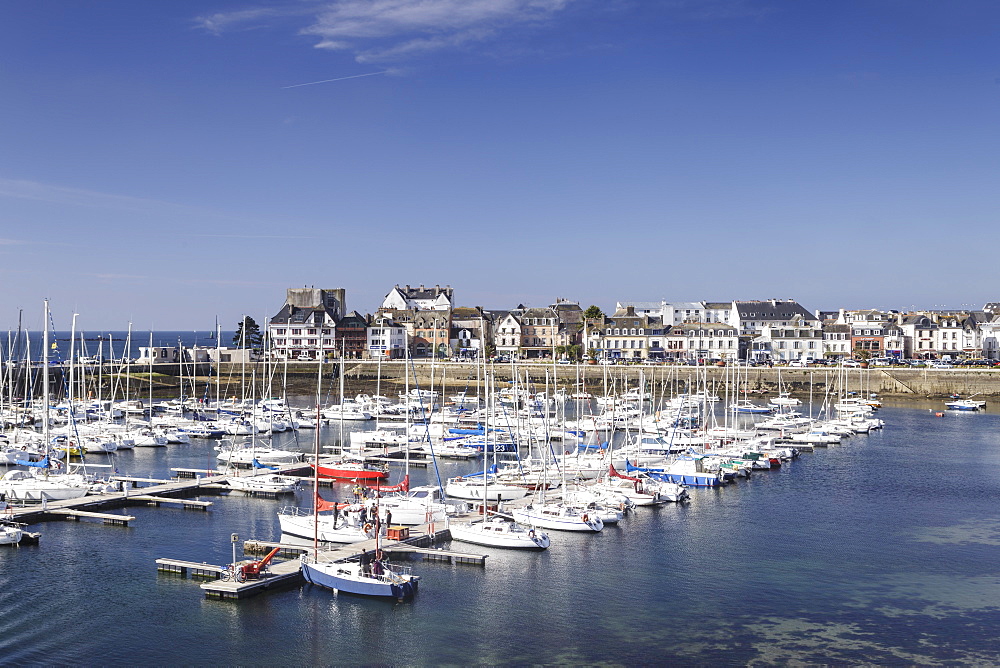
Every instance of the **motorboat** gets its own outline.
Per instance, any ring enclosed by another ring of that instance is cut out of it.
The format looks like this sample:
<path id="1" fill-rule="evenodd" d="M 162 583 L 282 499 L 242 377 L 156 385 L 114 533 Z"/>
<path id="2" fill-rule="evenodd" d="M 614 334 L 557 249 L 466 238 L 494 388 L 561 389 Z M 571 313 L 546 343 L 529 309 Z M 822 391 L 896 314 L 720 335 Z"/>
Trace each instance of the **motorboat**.
<path id="1" fill-rule="evenodd" d="M 344 505 L 337 504 L 337 511 L 324 511 L 320 513 L 297 507 L 288 506 L 279 510 L 278 516 L 281 533 L 308 539 L 316 537 L 319 541 L 346 544 L 356 543 L 374 538 L 376 529 L 374 523 L 361 521 L 361 504 Z M 330 504 L 331 509 L 334 504 Z"/>
<path id="2" fill-rule="evenodd" d="M 218 452 L 217 459 L 231 465 L 254 466 L 254 460 L 259 464 L 272 465 L 292 464 L 300 461 L 303 453 L 273 448 L 269 446 L 259 445 L 251 441 L 235 444 L 227 439 L 215 448 Z"/>
<path id="3" fill-rule="evenodd" d="M 19 543 L 23 536 L 24 531 L 19 524 L 8 522 L 2 522 L 0 525 L 0 545 L 14 545 Z"/>
<path id="4" fill-rule="evenodd" d="M 750 399 L 742 399 L 731 405 L 730 409 L 735 413 L 752 414 L 768 414 L 773 412 L 773 407 L 754 404 Z"/>
<path id="5" fill-rule="evenodd" d="M 490 476 L 477 475 L 461 476 L 449 479 L 445 486 L 445 492 L 447 496 L 462 499 L 481 501 L 485 500 L 494 501 L 509 501 L 523 499 L 531 492 L 527 488 L 507 483 L 503 483 Z"/>
<path id="6" fill-rule="evenodd" d="M 450 524 L 449 529 L 453 540 L 493 547 L 521 549 L 547 549 L 550 545 L 550 539 L 548 534 L 533 527 L 527 528 L 516 523 L 495 516 L 483 521 Z"/>
<path id="7" fill-rule="evenodd" d="M 984 410 L 986 406 L 986 401 L 970 399 L 956 399 L 951 401 L 945 402 L 946 409 L 964 411 L 975 411 Z"/>
<path id="8" fill-rule="evenodd" d="M 300 478 L 271 473 L 259 475 L 228 476 L 225 481 L 231 488 L 252 494 L 257 493 L 273 494 L 294 493 L 300 482 Z"/>
<path id="9" fill-rule="evenodd" d="M 0 479 L 0 491 L 8 501 L 33 502 L 75 499 L 85 496 L 90 490 L 90 485 L 72 476 L 68 480 L 60 474 L 45 475 L 44 471 L 38 474 L 18 469 L 9 471 Z"/>
<path id="10" fill-rule="evenodd" d="M 416 525 L 431 522 L 444 522 L 450 513 L 456 512 L 457 508 L 444 502 L 441 498 L 440 489 L 436 486 L 421 486 L 405 491 L 401 491 L 382 496 L 379 500 L 379 507 L 383 519 L 387 518 L 386 511 L 390 513 L 392 524 L 409 525 Z"/>
<path id="11" fill-rule="evenodd" d="M 589 513 L 584 508 L 557 503 L 533 503 L 526 506 L 513 510 L 514 519 L 518 522 L 527 525 L 557 530 L 584 532 L 600 532 L 604 526 L 604 522 L 595 514 Z"/>

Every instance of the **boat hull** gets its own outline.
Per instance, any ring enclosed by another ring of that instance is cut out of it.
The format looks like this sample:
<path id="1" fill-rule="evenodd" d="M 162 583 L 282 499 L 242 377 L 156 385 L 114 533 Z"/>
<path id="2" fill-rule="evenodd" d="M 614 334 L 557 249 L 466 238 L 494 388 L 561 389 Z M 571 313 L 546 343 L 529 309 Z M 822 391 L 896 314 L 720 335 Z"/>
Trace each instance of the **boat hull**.
<path id="1" fill-rule="evenodd" d="M 302 561 L 302 572 L 305 579 L 312 584 L 336 591 L 355 595 L 404 601 L 412 599 L 417 592 L 418 580 L 406 576 L 386 577 L 371 577 L 361 574 L 359 567 L 353 564 L 334 563 L 326 564 L 314 564 Z"/>
<path id="2" fill-rule="evenodd" d="M 358 480 L 366 480 L 371 481 L 385 479 L 388 475 L 386 471 L 345 467 L 321 466 L 317 466 L 319 477 Z"/>

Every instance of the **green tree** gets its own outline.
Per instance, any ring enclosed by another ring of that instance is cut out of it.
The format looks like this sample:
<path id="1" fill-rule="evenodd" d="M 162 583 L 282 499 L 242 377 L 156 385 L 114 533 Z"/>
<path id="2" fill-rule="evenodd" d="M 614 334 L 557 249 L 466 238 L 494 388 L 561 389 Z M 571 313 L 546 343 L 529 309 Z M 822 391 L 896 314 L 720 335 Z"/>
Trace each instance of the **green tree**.
<path id="1" fill-rule="evenodd" d="M 602 318 L 606 316 L 599 307 L 595 305 L 590 305 L 584 313 L 584 317 L 590 319 Z"/>
<path id="2" fill-rule="evenodd" d="M 238 347 L 245 348 L 249 348 L 258 351 L 262 349 L 264 339 L 259 326 L 253 318 L 245 315 L 238 325 L 233 338 L 233 344 Z"/>
<path id="3" fill-rule="evenodd" d="M 580 360 L 582 353 L 582 346 L 578 344 L 573 344 L 567 347 L 567 354 L 570 359 L 576 360 Z"/>

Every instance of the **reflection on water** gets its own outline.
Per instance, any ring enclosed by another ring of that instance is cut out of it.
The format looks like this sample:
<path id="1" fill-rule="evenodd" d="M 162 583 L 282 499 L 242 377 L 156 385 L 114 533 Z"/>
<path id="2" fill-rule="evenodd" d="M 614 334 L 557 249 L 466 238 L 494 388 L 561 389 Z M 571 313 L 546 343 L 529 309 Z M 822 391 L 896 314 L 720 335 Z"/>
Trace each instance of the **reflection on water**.
<path id="1" fill-rule="evenodd" d="M 34 528 L 44 533 L 40 547 L 0 550 L 0 654 L 9 663 L 371 664 L 652 663 L 740 665 L 993 663 L 1000 660 L 1000 576 L 995 553 L 1000 539 L 998 418 L 992 414 L 938 418 L 925 408 L 888 407 L 882 411 L 888 429 L 803 456 L 785 466 L 718 490 L 693 490 L 690 504 L 640 510 L 597 535 L 554 534 L 550 550 L 532 554 L 473 547 L 488 556 L 486 567 L 412 562 L 422 579 L 418 597 L 407 605 L 340 595 L 306 585 L 234 603 L 205 600 L 196 580 L 156 573 L 154 559 L 170 557 L 221 564 L 231 560 L 230 535 L 278 541 L 277 509 L 284 505 L 310 506 L 310 485 L 285 500 L 260 499 L 237 494 L 199 497 L 214 502 L 208 512 L 137 506 L 128 510 L 137 520 L 127 529 L 88 522 L 51 522 Z M 170 467 L 215 467 L 213 443 L 195 440 L 192 444 L 123 452 L 114 459 L 120 470 L 139 476 L 168 477 Z M 441 462 L 442 477 L 480 468 L 477 462 Z M 281 437 L 304 452 L 313 450 L 312 432 Z M 412 469 L 415 485 L 436 479 L 433 469 Z M 324 497 L 347 498 L 350 486 L 336 484 Z M 336 428 L 320 433 L 324 445 L 337 437 Z"/>

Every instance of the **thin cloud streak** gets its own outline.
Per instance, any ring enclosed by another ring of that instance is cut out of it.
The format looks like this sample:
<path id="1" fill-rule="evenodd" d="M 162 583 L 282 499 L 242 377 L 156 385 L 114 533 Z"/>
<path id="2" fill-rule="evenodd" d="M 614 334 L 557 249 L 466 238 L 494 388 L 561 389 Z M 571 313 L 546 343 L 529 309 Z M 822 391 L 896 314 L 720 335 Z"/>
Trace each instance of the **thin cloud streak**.
<path id="1" fill-rule="evenodd" d="M 41 183 L 25 180 L 0 178 L 0 199 L 7 198 L 23 199 L 60 205 L 138 213 L 193 217 L 253 225 L 269 223 L 249 216 L 159 200 L 135 197 Z M 36 245 L 66 245 L 56 242 L 31 242 Z M 7 243 L 26 243 L 8 239 Z M 203 236 L 229 236 L 227 235 L 199 235 Z M 302 238 L 319 238 L 317 237 L 298 237 Z"/>
<path id="2" fill-rule="evenodd" d="M 283 89 L 287 89 L 320 84 L 364 77 L 374 76 L 377 75 L 386 74 L 390 71 L 388 70 L 378 72 L 368 73 L 317 81 L 286 86 L 280 87 Z"/>
<path id="3" fill-rule="evenodd" d="M 313 240 L 323 238 L 318 236 L 302 236 L 280 235 L 254 235 L 232 234 L 197 234 L 196 237 L 211 238 L 244 239 L 296 239 Z"/>
<path id="4" fill-rule="evenodd" d="M 105 273 L 93 274 L 94 277 L 103 280 L 145 280 L 149 277 L 140 275 L 117 274 Z"/>

